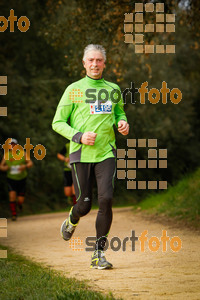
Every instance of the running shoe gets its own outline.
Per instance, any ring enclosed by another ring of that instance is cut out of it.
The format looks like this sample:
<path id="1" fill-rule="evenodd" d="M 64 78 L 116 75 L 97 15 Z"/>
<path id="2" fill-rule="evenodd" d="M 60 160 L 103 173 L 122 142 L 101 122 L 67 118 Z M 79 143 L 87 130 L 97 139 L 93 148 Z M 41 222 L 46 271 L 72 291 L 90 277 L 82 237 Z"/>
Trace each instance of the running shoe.
<path id="1" fill-rule="evenodd" d="M 12 221 L 16 221 L 17 220 L 17 216 L 16 215 L 12 215 L 12 219 L 11 217 Z"/>
<path id="2" fill-rule="evenodd" d="M 70 220 L 70 215 L 62 224 L 60 230 L 61 235 L 63 239 L 67 241 L 70 240 L 75 230 L 78 223 L 76 224 L 72 224 Z"/>
<path id="3" fill-rule="evenodd" d="M 106 260 L 104 252 L 100 250 L 97 250 L 93 253 L 92 258 L 90 268 L 101 269 L 110 269 L 114 266 Z"/>

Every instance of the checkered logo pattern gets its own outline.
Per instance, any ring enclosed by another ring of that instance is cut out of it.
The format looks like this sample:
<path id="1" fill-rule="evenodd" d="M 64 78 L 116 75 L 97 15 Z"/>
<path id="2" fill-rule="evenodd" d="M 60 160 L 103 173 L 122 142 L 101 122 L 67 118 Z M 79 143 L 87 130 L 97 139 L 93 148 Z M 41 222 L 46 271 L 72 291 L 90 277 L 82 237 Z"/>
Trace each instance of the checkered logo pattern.
<path id="1" fill-rule="evenodd" d="M 175 45 L 159 45 L 149 44 L 145 43 L 144 38 L 144 33 L 155 32 L 161 34 L 165 32 L 170 33 L 175 33 L 175 14 L 164 14 L 164 3 L 156 3 L 156 6 L 152 3 L 142 4 L 144 3 L 135 3 L 135 14 L 131 13 L 126 13 L 125 16 L 124 25 L 125 39 L 125 43 L 131 43 L 131 44 L 135 43 L 135 53 L 175 53 Z M 144 24 L 143 15 L 144 11 L 147 13 L 153 13 L 155 16 L 155 23 L 149 24 Z"/>
<path id="2" fill-rule="evenodd" d="M 7 76 L 0 76 L 0 96 L 7 95 Z M 7 107 L 0 107 L 0 117 L 3 116 L 7 116 Z"/>
<path id="3" fill-rule="evenodd" d="M 7 236 L 7 219 L 5 218 L 0 218 L 0 238 L 6 238 Z M 0 259 L 3 258 L 7 258 L 7 250 L 0 250 Z"/>
<path id="4" fill-rule="evenodd" d="M 157 139 L 128 139 L 127 142 L 128 150 L 122 149 L 117 149 L 117 179 L 127 179 L 127 189 L 167 189 L 167 181 L 136 181 L 136 169 L 149 168 L 149 169 L 156 168 L 167 168 L 167 149 L 157 149 Z M 138 159 L 137 161 L 136 148 L 138 147 L 143 147 L 148 148 L 148 160 L 144 160 Z"/>
<path id="5" fill-rule="evenodd" d="M 83 240 L 82 240 L 78 237 L 72 237 L 70 241 L 69 242 L 69 247 L 74 251 L 83 251 L 83 247 L 80 247 L 78 246 L 83 246 Z M 77 246 L 80 248 L 76 248 Z"/>
<path id="6" fill-rule="evenodd" d="M 79 89 L 72 89 L 69 93 L 69 99 L 74 103 L 83 103 L 83 92 Z"/>

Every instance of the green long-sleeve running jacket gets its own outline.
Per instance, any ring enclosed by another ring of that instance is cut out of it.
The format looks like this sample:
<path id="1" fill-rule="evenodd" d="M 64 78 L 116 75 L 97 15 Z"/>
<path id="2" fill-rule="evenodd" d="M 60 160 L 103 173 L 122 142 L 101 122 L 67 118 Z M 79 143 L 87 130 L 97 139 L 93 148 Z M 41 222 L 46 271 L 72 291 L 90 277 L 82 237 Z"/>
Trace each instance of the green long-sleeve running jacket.
<path id="1" fill-rule="evenodd" d="M 82 79 L 69 85 L 65 91 L 59 103 L 53 120 L 52 127 L 55 131 L 70 140 L 70 163 L 79 162 L 85 162 L 92 163 L 99 162 L 111 157 L 115 157 L 116 155 L 115 135 L 113 125 L 117 125 L 120 120 L 127 120 L 123 107 L 123 102 L 119 86 L 103 79 L 104 78 L 96 80 L 87 76 Z M 85 145 L 80 142 L 83 133 L 88 132 L 88 131 L 97 133 L 96 139 L 94 145 Z"/>

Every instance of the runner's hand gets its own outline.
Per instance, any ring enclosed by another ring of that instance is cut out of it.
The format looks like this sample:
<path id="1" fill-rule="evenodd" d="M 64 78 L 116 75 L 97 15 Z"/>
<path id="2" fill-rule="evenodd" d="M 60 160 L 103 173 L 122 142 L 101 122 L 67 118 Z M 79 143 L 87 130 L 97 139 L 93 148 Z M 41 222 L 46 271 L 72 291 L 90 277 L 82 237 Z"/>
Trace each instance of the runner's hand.
<path id="1" fill-rule="evenodd" d="M 24 164 L 19 167 L 19 171 L 24 171 L 26 169 L 26 165 Z"/>
<path id="2" fill-rule="evenodd" d="M 7 171 L 11 168 L 7 165 L 1 165 L 0 168 L 1 171 Z"/>
<path id="3" fill-rule="evenodd" d="M 90 145 L 94 145 L 97 134 L 93 132 L 86 132 L 82 135 L 81 139 L 81 143 L 83 144 Z"/>
<path id="4" fill-rule="evenodd" d="M 118 123 L 118 131 L 123 135 L 127 135 L 129 132 L 129 125 L 126 121 L 122 120 L 121 119 Z"/>

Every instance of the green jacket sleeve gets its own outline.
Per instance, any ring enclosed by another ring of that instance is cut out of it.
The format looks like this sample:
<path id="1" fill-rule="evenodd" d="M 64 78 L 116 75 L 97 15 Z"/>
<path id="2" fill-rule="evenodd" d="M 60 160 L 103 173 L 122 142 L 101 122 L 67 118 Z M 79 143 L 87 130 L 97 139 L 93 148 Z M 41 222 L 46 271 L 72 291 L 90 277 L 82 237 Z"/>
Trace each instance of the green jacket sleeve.
<path id="1" fill-rule="evenodd" d="M 74 105 L 70 99 L 69 92 L 69 86 L 65 91 L 59 103 L 53 120 L 52 125 L 53 130 L 55 131 L 66 138 L 73 141 L 77 143 L 81 143 L 80 141 L 83 133 L 82 133 L 75 129 L 70 126 L 67 122 L 69 118 L 72 113 Z"/>
<path id="2" fill-rule="evenodd" d="M 127 122 L 127 118 L 125 113 L 124 110 L 123 105 L 124 107 L 122 96 L 121 97 L 119 102 L 118 100 L 118 103 L 116 105 L 114 110 L 115 114 L 115 123 L 118 128 L 118 122 L 121 120 L 123 120 Z M 120 95 L 121 93 L 120 89 L 117 85 L 119 92 L 120 90 Z"/>

